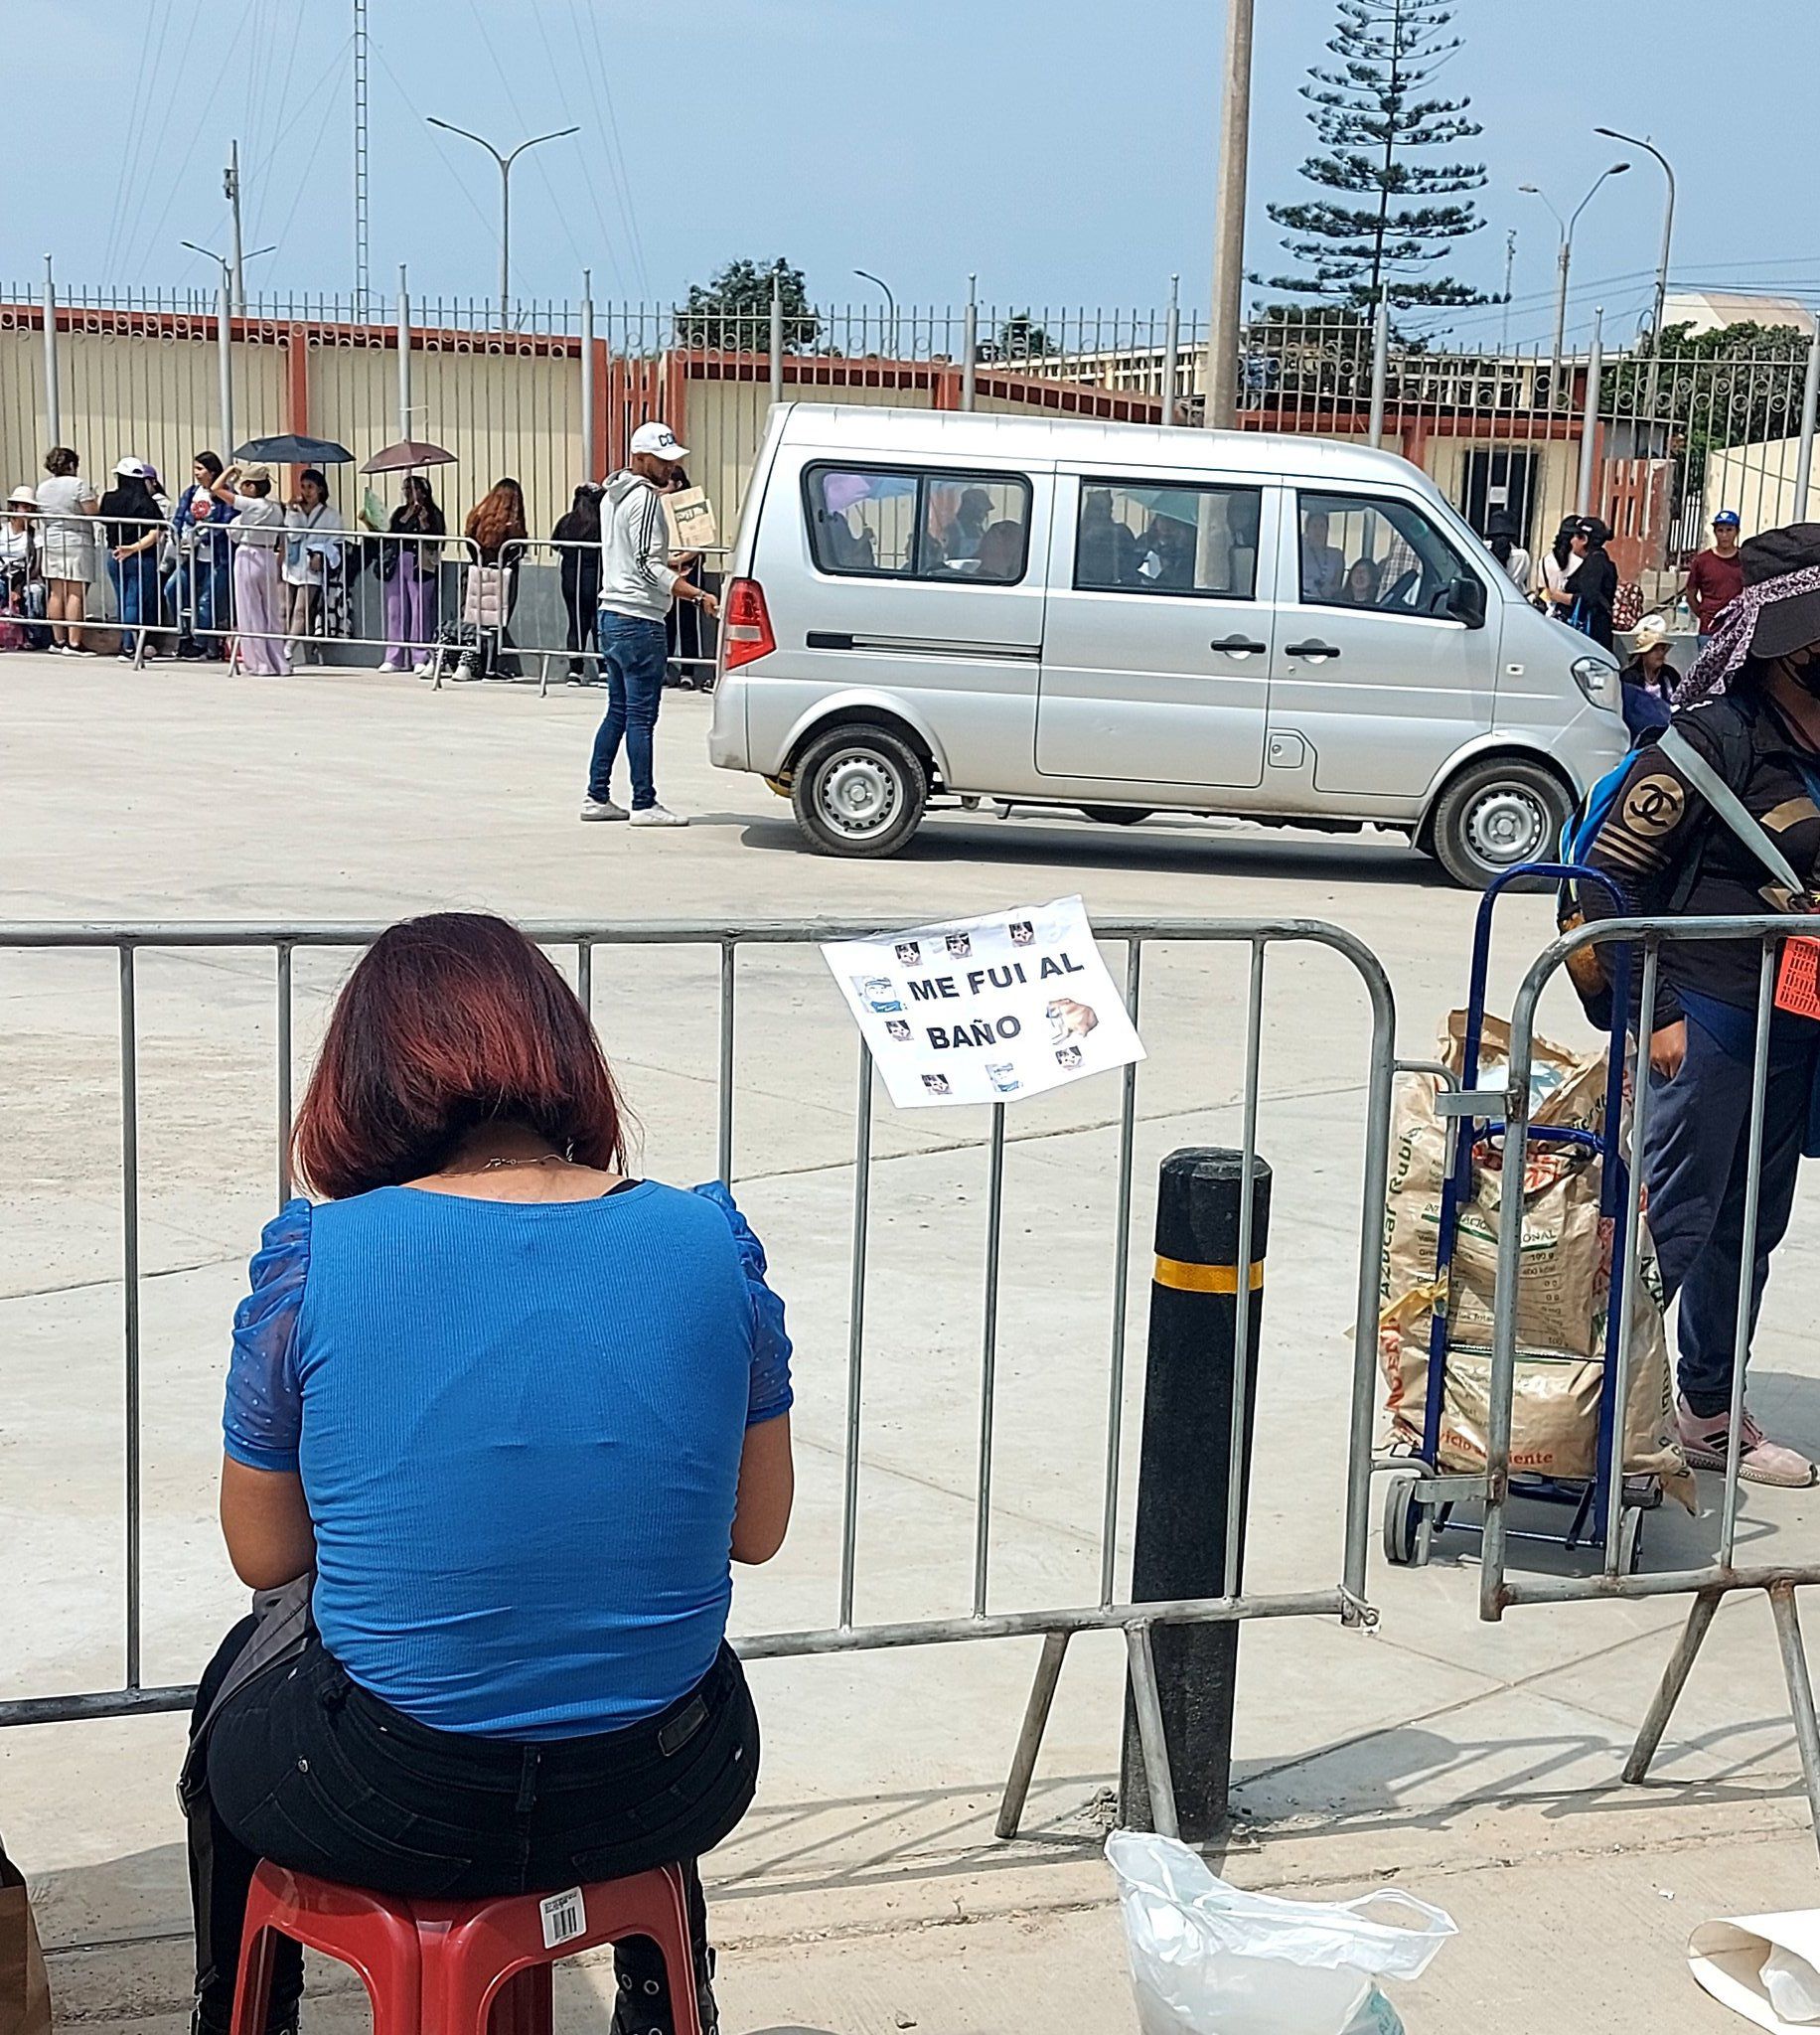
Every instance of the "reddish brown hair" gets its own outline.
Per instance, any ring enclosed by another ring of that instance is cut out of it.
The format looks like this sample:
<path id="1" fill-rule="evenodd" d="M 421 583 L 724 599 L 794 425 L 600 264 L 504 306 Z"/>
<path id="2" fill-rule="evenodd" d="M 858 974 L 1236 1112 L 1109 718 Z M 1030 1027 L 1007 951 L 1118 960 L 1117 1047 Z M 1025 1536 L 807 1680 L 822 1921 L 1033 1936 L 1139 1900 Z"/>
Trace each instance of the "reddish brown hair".
<path id="1" fill-rule="evenodd" d="M 337 1003 L 294 1129 L 297 1173 L 317 1194 L 336 1199 L 421 1176 L 443 1168 L 469 1134 L 483 1124 L 513 1124 L 537 1133 L 581 1165 L 617 1171 L 623 1156 L 622 1110 L 612 1077 L 587 1015 L 549 959 L 510 922 L 485 914 L 437 913 L 388 927 L 357 964 Z"/>

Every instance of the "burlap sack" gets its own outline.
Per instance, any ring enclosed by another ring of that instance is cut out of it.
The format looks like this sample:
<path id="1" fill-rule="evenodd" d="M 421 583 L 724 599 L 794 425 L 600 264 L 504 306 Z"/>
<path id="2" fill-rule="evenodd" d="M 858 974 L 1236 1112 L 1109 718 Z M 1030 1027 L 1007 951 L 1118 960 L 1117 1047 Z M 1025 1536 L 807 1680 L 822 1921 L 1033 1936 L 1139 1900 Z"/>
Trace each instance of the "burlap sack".
<path id="1" fill-rule="evenodd" d="M 48 1978 L 23 1878 L 0 1847 L 0 2035 L 51 2035 L 52 2017 Z"/>
<path id="2" fill-rule="evenodd" d="M 1598 1214 L 1599 1171 L 1592 1154 L 1532 1145 L 1521 1185 L 1524 1207 L 1517 1303 L 1518 1353 L 1510 1466 L 1517 1473 L 1573 1479 L 1594 1476 L 1610 1268 L 1611 1227 Z M 1434 1110 L 1435 1077 L 1415 1076 L 1405 1080 L 1398 1097 L 1381 1286 L 1380 1360 L 1393 1441 L 1419 1442 L 1426 1397 L 1447 1131 Z M 1476 1473 L 1486 1466 L 1489 1360 L 1500 1212 L 1506 1181 L 1495 1157 L 1475 1164 L 1473 1195 L 1460 1211 L 1451 1275 L 1451 1327 L 1440 1448 L 1442 1469 Z M 1624 1471 L 1655 1476 L 1691 1508 L 1694 1485 L 1674 1436 L 1669 1365 L 1659 1277 L 1645 1228 L 1631 1312 L 1631 1367 L 1624 1425 Z M 1602 1055 L 1580 1059 L 1538 1038 L 1534 1058 L 1532 1125 L 1601 1129 L 1606 1075 Z M 1498 1087 L 1510 1043 L 1506 1024 L 1487 1018 L 1481 1046 L 1478 1087 Z M 1455 1012 L 1443 1029 L 1438 1057 L 1455 1073 L 1462 1069 L 1464 1014 Z"/>

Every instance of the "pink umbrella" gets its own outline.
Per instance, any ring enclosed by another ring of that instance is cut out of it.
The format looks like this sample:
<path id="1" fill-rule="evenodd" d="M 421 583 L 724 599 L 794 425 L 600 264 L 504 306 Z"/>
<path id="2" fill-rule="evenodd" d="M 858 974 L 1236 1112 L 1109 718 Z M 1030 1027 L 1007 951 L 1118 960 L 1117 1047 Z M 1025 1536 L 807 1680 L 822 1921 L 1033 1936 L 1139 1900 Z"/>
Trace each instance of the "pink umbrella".
<path id="1" fill-rule="evenodd" d="M 432 443 L 406 439 L 389 446 L 375 454 L 362 468 L 364 474 L 398 472 L 455 463 L 456 455 Z"/>

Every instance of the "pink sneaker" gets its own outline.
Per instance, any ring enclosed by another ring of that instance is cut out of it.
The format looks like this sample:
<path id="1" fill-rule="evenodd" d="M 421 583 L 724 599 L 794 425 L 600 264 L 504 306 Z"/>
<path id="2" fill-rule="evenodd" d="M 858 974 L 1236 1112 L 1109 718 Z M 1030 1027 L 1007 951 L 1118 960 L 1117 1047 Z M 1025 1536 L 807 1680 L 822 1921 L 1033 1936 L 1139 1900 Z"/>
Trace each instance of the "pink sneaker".
<path id="1" fill-rule="evenodd" d="M 1816 1483 L 1816 1466 L 1795 1450 L 1768 1440 L 1746 1408 L 1741 1422 L 1740 1480 L 1782 1487 L 1806 1487 Z M 1692 1468 L 1723 1472 L 1728 1464 L 1730 1413 L 1707 1418 L 1694 1415 L 1684 1397 L 1677 1396 L 1677 1426 L 1686 1461 Z"/>

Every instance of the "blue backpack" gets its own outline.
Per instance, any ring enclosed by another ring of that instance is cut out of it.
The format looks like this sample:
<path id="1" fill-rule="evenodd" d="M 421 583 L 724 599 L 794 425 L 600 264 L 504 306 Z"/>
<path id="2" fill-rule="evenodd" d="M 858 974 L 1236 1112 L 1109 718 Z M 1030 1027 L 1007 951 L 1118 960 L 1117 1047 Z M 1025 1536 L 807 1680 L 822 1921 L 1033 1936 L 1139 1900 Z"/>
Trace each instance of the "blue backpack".
<path id="1" fill-rule="evenodd" d="M 1641 733 L 1629 754 L 1593 784 L 1561 830 L 1558 861 L 1581 870 L 1640 751 L 1657 746 L 1667 729 L 1654 727 Z M 1750 718 L 1735 702 L 1723 697 L 1699 708 L 1702 726 L 1717 738 L 1720 752 L 1718 775 L 1735 798 L 1742 793 L 1750 775 L 1754 756 Z M 1609 961 L 1615 950 L 1608 945 L 1589 945 L 1573 952 L 1566 969 L 1590 1020 L 1600 1030 L 1610 1030 L 1614 1018 Z M 1700 875 L 1715 810 L 1704 801 L 1664 908 L 1670 916 L 1684 913 Z M 1556 918 L 1559 932 L 1567 933 L 1587 923 L 1579 877 L 1569 876 L 1558 886 Z"/>

